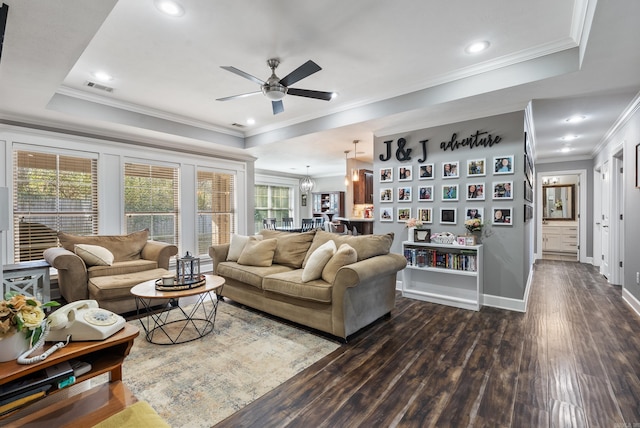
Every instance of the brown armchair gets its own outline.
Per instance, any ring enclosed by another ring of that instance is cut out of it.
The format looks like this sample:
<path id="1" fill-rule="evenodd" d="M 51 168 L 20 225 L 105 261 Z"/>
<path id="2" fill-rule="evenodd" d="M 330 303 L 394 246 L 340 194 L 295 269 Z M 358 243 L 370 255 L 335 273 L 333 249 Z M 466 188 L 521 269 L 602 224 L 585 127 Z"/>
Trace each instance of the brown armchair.
<path id="1" fill-rule="evenodd" d="M 132 287 L 147 280 L 158 279 L 169 273 L 168 269 L 170 258 L 178 253 L 177 246 L 161 242 L 147 240 L 150 232 L 147 229 L 127 235 L 107 235 L 81 236 L 58 232 L 58 238 L 62 247 L 50 248 L 44 251 L 44 259 L 57 270 L 58 284 L 62 296 L 68 302 L 86 299 L 92 299 L 98 301 L 99 306 L 117 313 L 125 313 L 136 309 L 135 300 L 129 291 Z M 94 250 L 94 254 L 87 255 L 85 249 Z"/>

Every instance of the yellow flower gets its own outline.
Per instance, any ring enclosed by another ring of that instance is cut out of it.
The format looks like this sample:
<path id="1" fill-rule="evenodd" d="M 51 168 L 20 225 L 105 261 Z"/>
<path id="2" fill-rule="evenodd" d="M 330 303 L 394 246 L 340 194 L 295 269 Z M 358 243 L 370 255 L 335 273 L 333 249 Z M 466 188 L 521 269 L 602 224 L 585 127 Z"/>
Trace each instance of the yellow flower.
<path id="1" fill-rule="evenodd" d="M 17 315 L 22 319 L 23 323 L 26 328 L 33 329 L 39 327 L 42 323 L 45 317 L 44 311 L 38 306 L 27 306 Z"/>

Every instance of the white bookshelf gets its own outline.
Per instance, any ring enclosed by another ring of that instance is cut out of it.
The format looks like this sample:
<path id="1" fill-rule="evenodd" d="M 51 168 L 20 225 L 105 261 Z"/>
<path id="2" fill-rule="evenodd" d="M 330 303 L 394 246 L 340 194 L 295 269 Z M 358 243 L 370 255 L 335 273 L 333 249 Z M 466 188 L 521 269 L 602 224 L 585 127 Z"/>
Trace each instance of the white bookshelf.
<path id="1" fill-rule="evenodd" d="M 413 260 L 408 260 L 407 267 L 403 270 L 402 295 L 405 297 L 472 310 L 480 310 L 482 305 L 483 285 L 483 245 L 467 246 L 405 241 L 402 245 L 404 254 L 408 257 L 407 250 L 415 250 Z M 418 258 L 421 250 L 426 255 L 427 259 Z"/>

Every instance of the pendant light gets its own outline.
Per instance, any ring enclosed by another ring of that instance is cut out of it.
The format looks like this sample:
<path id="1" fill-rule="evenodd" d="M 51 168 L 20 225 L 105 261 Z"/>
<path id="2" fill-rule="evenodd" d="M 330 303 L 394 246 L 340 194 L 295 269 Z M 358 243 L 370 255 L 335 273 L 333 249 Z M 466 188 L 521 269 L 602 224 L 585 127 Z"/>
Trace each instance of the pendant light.
<path id="1" fill-rule="evenodd" d="M 359 181 L 359 170 L 357 167 L 357 151 L 356 147 L 359 142 L 359 140 L 355 140 L 353 141 L 354 147 L 354 163 L 356 167 L 356 168 L 353 169 L 352 174 L 352 181 L 355 182 Z"/>
<path id="2" fill-rule="evenodd" d="M 308 193 L 309 192 L 314 188 L 315 184 L 314 182 L 309 175 L 309 165 L 307 165 L 307 176 L 301 179 L 299 183 L 300 190 L 304 193 Z"/>
<path id="3" fill-rule="evenodd" d="M 345 155 L 345 187 L 348 187 L 349 183 L 348 164 L 348 159 L 347 157 L 350 150 L 346 150 L 344 151 Z"/>

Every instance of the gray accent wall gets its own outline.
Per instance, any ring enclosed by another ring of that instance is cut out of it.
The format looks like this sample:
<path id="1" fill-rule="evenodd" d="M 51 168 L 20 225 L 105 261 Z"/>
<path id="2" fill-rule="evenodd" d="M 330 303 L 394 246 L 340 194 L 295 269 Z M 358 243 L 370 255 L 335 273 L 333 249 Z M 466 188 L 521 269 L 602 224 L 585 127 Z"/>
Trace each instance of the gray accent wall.
<path id="1" fill-rule="evenodd" d="M 482 242 L 484 246 L 484 294 L 508 299 L 523 300 L 532 262 L 533 234 L 534 220 L 524 221 L 524 110 L 511 113 L 386 136 L 376 136 L 374 140 L 374 196 L 376 221 L 374 227 L 377 234 L 393 232 L 395 236 L 391 251 L 402 254 L 402 241 L 407 240 L 408 232 L 404 222 L 397 219 L 397 208 L 411 207 L 411 217 L 416 217 L 418 208 L 429 207 L 433 209 L 433 223 L 426 226 L 433 232 L 449 232 L 463 236 L 466 232 L 464 227 L 465 213 L 468 207 L 484 208 L 484 227 Z M 460 147 L 454 150 L 443 150 L 440 143 L 451 141 L 455 132 L 458 142 L 474 134 L 478 131 L 501 137 L 500 141 L 492 146 Z M 513 174 L 497 175 L 493 173 L 494 157 L 513 156 L 514 162 Z M 493 200 L 493 183 L 512 181 L 513 200 Z M 511 208 L 512 225 L 498 226 L 491 224 L 493 208 Z M 485 200 L 466 200 L 466 186 L 471 183 L 485 183 Z M 467 160 L 485 159 L 486 176 L 467 177 Z M 440 207 L 457 209 L 456 225 L 440 224 Z M 443 179 L 442 174 L 442 164 L 459 161 L 459 178 Z M 442 185 L 458 184 L 458 201 L 442 201 Z M 426 185 L 434 185 L 434 202 L 418 201 L 418 188 Z M 435 179 L 429 180 L 419 180 L 419 165 L 433 162 Z M 398 202 L 398 187 L 412 187 L 412 202 Z M 411 165 L 413 178 L 409 181 L 398 181 L 398 169 Z M 382 168 L 393 168 L 393 182 L 380 183 L 380 172 Z M 379 196 L 382 188 L 393 188 L 393 202 L 380 202 Z M 403 150 L 399 151 L 400 159 L 396 155 L 399 138 L 405 138 L 404 153 L 411 148 L 410 160 L 402 160 Z M 381 222 L 381 210 L 393 208 L 393 222 Z M 422 140 L 428 140 L 426 161 L 418 162 L 423 156 Z M 384 142 L 391 140 L 391 159 L 383 161 L 387 154 L 387 146 Z"/>

